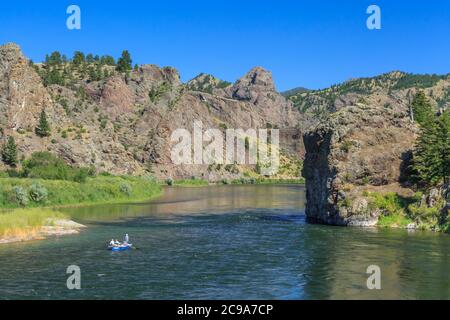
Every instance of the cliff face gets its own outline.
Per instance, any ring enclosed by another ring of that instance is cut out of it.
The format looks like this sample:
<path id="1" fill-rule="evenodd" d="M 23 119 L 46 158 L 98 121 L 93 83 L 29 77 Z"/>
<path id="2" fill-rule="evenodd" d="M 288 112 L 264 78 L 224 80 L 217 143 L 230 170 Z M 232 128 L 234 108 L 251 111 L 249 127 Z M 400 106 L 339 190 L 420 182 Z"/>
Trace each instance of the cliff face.
<path id="1" fill-rule="evenodd" d="M 341 225 L 370 226 L 377 222 L 380 212 L 376 209 L 372 209 L 364 195 L 365 191 L 396 189 L 400 192 L 408 192 L 400 185 L 401 179 L 401 174 L 408 161 L 410 151 L 414 144 L 418 130 L 410 121 L 406 107 L 400 105 L 393 107 L 375 105 L 357 104 L 358 105 L 343 108 L 330 116 L 316 127 L 304 135 L 304 141 L 306 152 L 303 170 L 303 174 L 306 179 L 307 199 L 306 215 L 310 221 L 328 224 Z"/>
<path id="2" fill-rule="evenodd" d="M 27 59 L 23 55 L 18 46 L 14 44 L 8 44 L 0 47 L 0 112 L 7 115 L 0 118 L 0 125 L 9 129 L 19 129 L 17 128 L 29 129 L 35 127 L 37 116 L 41 111 L 44 106 L 51 104 L 51 98 L 42 83 L 40 78 L 29 64 Z"/>
<path id="3" fill-rule="evenodd" d="M 194 121 L 202 121 L 204 129 L 217 128 L 224 130 L 228 128 L 265 128 L 269 125 L 280 128 L 281 144 L 286 152 L 297 158 L 304 154 L 301 138 L 297 125 L 302 117 L 292 104 L 275 91 L 271 73 L 259 67 L 253 69 L 233 85 L 204 75 L 186 84 L 181 83 L 178 71 L 170 67 L 160 68 L 154 65 L 143 65 L 127 74 L 117 72 L 113 66 L 102 66 L 109 74 L 99 79 L 89 79 L 85 71 L 96 66 L 87 64 L 76 68 L 69 63 L 51 67 L 67 77 L 64 85 L 44 85 L 44 81 L 38 73 L 49 67 L 44 64 L 32 65 L 16 44 L 8 44 L 0 47 L 0 146 L 6 141 L 7 136 L 15 136 L 20 157 L 27 157 L 34 151 L 52 151 L 71 164 L 96 167 L 98 171 L 105 171 L 117 174 L 152 174 L 159 178 L 186 178 L 194 176 L 216 181 L 223 176 L 236 179 L 244 172 L 228 172 L 211 170 L 208 165 L 174 166 L 170 158 L 171 145 L 170 136 L 175 129 L 184 128 L 192 132 Z M 52 129 L 50 137 L 40 138 L 33 132 L 43 108 L 46 112 Z"/>

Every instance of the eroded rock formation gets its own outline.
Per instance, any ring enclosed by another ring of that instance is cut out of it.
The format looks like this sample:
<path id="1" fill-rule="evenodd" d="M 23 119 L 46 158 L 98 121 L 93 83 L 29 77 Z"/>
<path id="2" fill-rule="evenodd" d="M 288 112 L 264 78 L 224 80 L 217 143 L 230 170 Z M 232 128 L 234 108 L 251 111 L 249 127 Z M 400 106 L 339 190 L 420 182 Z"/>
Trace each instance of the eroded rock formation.
<path id="1" fill-rule="evenodd" d="M 376 223 L 380 214 L 379 210 L 371 207 L 364 194 L 368 191 L 380 189 L 387 190 L 394 188 L 401 192 L 401 175 L 417 136 L 417 128 L 411 123 L 407 109 L 403 106 L 391 107 L 375 105 L 357 104 L 353 106 L 343 108 L 330 116 L 316 127 L 304 135 L 304 141 L 306 152 L 303 170 L 303 174 L 306 179 L 307 199 L 306 215 L 310 221 L 328 224 L 339 225 L 372 226 Z"/>

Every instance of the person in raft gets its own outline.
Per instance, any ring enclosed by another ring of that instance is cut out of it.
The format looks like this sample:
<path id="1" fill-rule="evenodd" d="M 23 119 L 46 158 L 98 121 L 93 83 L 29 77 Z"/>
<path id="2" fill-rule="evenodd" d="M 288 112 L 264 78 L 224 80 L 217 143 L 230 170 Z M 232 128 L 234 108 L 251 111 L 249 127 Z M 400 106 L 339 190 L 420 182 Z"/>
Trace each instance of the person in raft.
<path id="1" fill-rule="evenodd" d="M 114 239 L 112 239 L 109 244 L 111 246 L 115 246 L 115 243 Z"/>
<path id="2" fill-rule="evenodd" d="M 124 239 L 124 244 L 128 244 L 129 242 L 129 238 L 128 234 L 125 234 Z"/>

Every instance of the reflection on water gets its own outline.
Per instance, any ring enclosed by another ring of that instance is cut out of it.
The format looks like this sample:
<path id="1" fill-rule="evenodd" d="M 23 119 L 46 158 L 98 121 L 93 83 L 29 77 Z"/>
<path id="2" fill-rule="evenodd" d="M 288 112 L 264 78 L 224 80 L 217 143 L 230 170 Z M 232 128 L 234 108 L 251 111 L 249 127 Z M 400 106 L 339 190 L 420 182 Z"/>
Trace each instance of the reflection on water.
<path id="1" fill-rule="evenodd" d="M 450 252 L 450 237 L 446 235 L 398 230 L 358 229 L 305 224 L 304 214 L 304 188 L 297 186 L 219 186 L 199 188 L 168 188 L 162 198 L 150 203 L 67 209 L 76 220 L 86 224 L 90 227 L 79 235 L 0 247 L 0 298 L 60 299 L 69 298 L 107 299 L 333 299 L 450 298 L 449 258 Z M 105 250 L 105 242 L 112 237 L 118 238 L 127 232 L 139 250 L 115 253 Z M 80 265 L 82 272 L 82 290 L 70 291 L 66 289 L 66 267 L 72 264 Z M 382 290 L 367 290 L 366 285 L 366 268 L 374 264 L 381 267 Z"/>
<path id="2" fill-rule="evenodd" d="M 293 185 L 288 185 L 278 188 L 268 185 L 253 186 L 249 185 L 242 186 L 222 186 L 206 187 L 184 188 L 165 188 L 163 196 L 154 201 L 143 203 L 116 205 L 118 204 L 64 209 L 76 220 L 82 222 L 107 221 L 145 216 L 158 217 L 162 219 L 170 219 L 175 216 L 209 213 L 220 213 L 249 208 L 294 208 L 299 211 L 303 212 L 304 204 L 305 200 L 302 187 Z"/>

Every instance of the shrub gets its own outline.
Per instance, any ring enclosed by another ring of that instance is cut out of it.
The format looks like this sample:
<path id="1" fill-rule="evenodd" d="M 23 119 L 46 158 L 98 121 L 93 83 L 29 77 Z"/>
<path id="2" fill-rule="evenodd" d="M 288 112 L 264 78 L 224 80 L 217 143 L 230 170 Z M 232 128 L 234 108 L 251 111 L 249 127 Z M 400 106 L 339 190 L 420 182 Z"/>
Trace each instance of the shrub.
<path id="1" fill-rule="evenodd" d="M 167 180 L 166 178 L 166 182 L 168 186 L 172 186 L 174 182 L 172 178 L 168 178 Z"/>
<path id="2" fill-rule="evenodd" d="M 89 175 L 89 169 L 87 168 L 76 168 L 78 169 L 74 169 L 74 172 L 73 181 L 77 182 L 82 183 L 86 182 L 87 178 Z"/>
<path id="3" fill-rule="evenodd" d="M 440 209 L 445 204 L 440 203 L 433 207 L 428 208 L 426 205 L 420 205 L 420 203 L 415 203 L 408 206 L 408 210 L 412 219 L 422 225 L 429 226 L 434 226 L 439 224 L 441 216 Z"/>
<path id="4" fill-rule="evenodd" d="M 406 207 L 404 203 L 400 197 L 396 193 L 392 192 L 389 192 L 383 195 L 379 193 L 372 193 L 368 194 L 371 196 L 373 206 L 380 209 L 385 210 L 386 213 L 390 215 L 397 214 L 404 214 L 404 208 Z"/>
<path id="5" fill-rule="evenodd" d="M 119 187 L 120 192 L 121 192 L 127 195 L 127 196 L 131 196 L 132 194 L 132 188 L 129 184 L 125 183 L 121 183 Z"/>
<path id="6" fill-rule="evenodd" d="M 36 152 L 31 155 L 31 157 L 23 162 L 23 168 L 22 177 L 37 178 L 48 180 L 70 180 L 78 182 L 85 182 L 88 176 L 95 176 L 95 168 L 91 167 L 91 168 L 84 167 L 74 168 L 66 164 L 63 160 L 48 152 Z"/>
<path id="7" fill-rule="evenodd" d="M 352 146 L 352 142 L 347 140 L 346 140 L 341 144 L 340 149 L 341 150 L 344 152 L 348 153 L 350 150 Z"/>
<path id="8" fill-rule="evenodd" d="M 62 160 L 58 158 L 54 155 L 48 152 L 36 152 L 31 155 L 31 158 L 24 161 L 23 164 L 23 176 L 31 178 L 38 178 L 52 180 L 69 180 L 70 174 L 70 167 Z"/>
<path id="9" fill-rule="evenodd" d="M 13 169 L 9 169 L 5 172 L 7 173 L 9 177 L 13 178 L 17 178 L 21 177 L 21 173 L 18 171 Z"/>
<path id="10" fill-rule="evenodd" d="M 12 189 L 12 195 L 13 201 L 21 206 L 25 206 L 28 204 L 29 200 L 27 195 L 25 191 L 22 187 L 18 186 L 14 186 Z"/>
<path id="11" fill-rule="evenodd" d="M 146 181 L 150 183 L 155 183 L 158 181 L 155 179 L 156 178 L 150 175 L 148 175 L 146 176 L 141 177 Z"/>
<path id="12" fill-rule="evenodd" d="M 33 183 L 30 188 L 29 193 L 30 199 L 35 202 L 39 203 L 44 202 L 46 201 L 48 196 L 48 192 L 46 188 L 40 184 L 38 183 Z"/>

